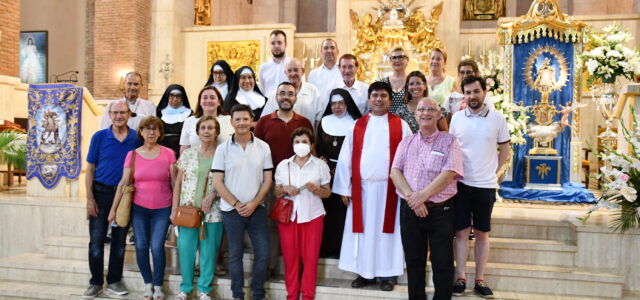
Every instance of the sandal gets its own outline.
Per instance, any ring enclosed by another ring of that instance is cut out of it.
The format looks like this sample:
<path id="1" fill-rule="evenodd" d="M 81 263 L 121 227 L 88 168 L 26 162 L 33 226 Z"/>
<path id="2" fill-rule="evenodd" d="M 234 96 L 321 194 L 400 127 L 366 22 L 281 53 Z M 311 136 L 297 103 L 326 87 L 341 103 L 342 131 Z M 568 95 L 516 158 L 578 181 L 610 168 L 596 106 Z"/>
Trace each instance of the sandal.
<path id="1" fill-rule="evenodd" d="M 164 300 L 164 296 L 165 296 L 163 292 L 162 291 L 162 287 L 160 286 L 156 286 L 154 287 L 153 300 Z"/>
<path id="2" fill-rule="evenodd" d="M 186 293 L 182 291 L 180 291 L 180 293 L 176 295 L 175 300 L 187 300 L 187 296 L 188 297 Z"/>
<path id="3" fill-rule="evenodd" d="M 149 284 L 145 284 L 145 290 L 142 296 L 146 300 L 151 300 L 154 294 L 153 290 L 153 286 L 150 282 Z"/>

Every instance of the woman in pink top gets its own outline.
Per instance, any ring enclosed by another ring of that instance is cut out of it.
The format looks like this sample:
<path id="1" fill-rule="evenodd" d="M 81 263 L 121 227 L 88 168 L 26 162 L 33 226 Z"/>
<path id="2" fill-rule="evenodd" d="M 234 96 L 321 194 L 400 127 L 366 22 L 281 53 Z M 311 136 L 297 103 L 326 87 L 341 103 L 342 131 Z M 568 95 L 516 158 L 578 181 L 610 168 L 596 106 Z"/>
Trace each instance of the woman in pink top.
<path id="1" fill-rule="evenodd" d="M 144 141 L 144 145 L 127 154 L 125 161 L 123 175 L 117 189 L 113 205 L 109 215 L 109 222 L 114 221 L 117 208 L 122 196 L 122 189 L 129 181 L 131 174 L 131 161 L 132 155 L 136 155 L 134 166 L 134 190 L 131 221 L 134 231 L 137 262 L 146 286 L 143 295 L 144 299 L 160 300 L 165 298 L 162 289 L 166 261 L 164 244 L 165 238 L 170 221 L 169 217 L 171 212 L 172 204 L 172 188 L 176 173 L 174 166 L 176 160 L 174 152 L 170 149 L 157 144 L 163 137 L 162 121 L 154 116 L 147 116 L 141 122 L 137 132 L 138 138 Z M 152 276 L 149 254 L 150 248 L 153 258 L 154 271 Z"/>

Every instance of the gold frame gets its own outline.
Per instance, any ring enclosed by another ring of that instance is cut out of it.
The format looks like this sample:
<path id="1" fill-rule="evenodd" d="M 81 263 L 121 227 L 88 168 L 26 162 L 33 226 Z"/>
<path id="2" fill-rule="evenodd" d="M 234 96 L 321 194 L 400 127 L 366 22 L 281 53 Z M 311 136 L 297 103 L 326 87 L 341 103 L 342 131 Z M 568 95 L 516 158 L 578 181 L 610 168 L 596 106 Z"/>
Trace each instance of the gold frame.
<path id="1" fill-rule="evenodd" d="M 461 0 L 461 21 L 485 21 L 496 20 L 501 17 L 506 17 L 506 0 L 491 0 L 493 8 L 491 11 L 485 11 L 485 13 L 476 13 L 476 2 L 479 0 Z"/>

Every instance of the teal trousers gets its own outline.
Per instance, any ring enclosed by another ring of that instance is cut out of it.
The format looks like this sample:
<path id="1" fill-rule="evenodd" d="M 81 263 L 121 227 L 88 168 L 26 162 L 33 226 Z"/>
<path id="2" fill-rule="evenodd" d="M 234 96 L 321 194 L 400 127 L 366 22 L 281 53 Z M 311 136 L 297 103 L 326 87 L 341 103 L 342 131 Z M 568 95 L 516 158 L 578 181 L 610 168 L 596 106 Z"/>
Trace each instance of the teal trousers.
<path id="1" fill-rule="evenodd" d="M 179 254 L 180 269 L 182 278 L 180 286 L 180 290 L 186 293 L 191 293 L 193 289 L 195 264 L 198 247 L 200 248 L 200 274 L 197 283 L 197 289 L 199 293 L 209 293 L 212 288 L 212 283 L 214 276 L 215 266 L 217 255 L 220 245 L 223 232 L 223 222 L 217 222 L 215 223 L 205 223 L 205 240 L 199 240 L 199 228 L 189 228 L 179 226 L 179 234 L 177 242 Z"/>

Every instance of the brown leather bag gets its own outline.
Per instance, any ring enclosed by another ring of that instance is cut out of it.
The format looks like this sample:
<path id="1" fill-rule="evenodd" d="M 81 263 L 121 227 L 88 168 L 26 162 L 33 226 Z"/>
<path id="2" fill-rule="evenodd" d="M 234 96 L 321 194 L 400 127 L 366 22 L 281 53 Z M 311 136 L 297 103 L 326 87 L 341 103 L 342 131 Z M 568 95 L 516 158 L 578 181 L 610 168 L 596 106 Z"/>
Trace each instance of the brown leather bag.
<path id="1" fill-rule="evenodd" d="M 187 205 L 183 206 L 179 206 L 176 210 L 176 214 L 174 219 L 173 224 L 184 227 L 193 228 L 200 228 L 200 240 L 204 240 L 204 218 L 203 213 L 200 208 L 198 208 L 192 205 Z M 202 198 L 203 200 L 206 195 L 207 185 L 209 176 L 207 175 L 205 179 Z"/>
<path id="2" fill-rule="evenodd" d="M 133 198 L 133 195 L 135 191 L 134 184 L 134 171 L 135 165 L 136 151 L 132 150 L 132 154 L 130 164 L 131 171 L 129 179 L 129 183 L 123 187 L 122 196 L 118 206 L 116 210 L 116 218 L 115 220 L 118 226 L 125 227 L 129 224 L 131 216 L 131 210 Z"/>

